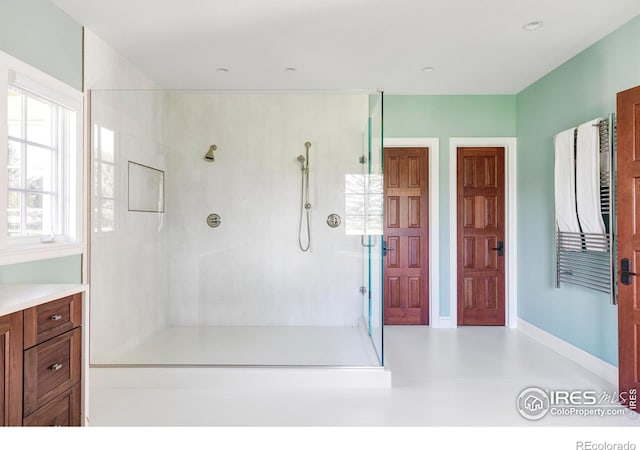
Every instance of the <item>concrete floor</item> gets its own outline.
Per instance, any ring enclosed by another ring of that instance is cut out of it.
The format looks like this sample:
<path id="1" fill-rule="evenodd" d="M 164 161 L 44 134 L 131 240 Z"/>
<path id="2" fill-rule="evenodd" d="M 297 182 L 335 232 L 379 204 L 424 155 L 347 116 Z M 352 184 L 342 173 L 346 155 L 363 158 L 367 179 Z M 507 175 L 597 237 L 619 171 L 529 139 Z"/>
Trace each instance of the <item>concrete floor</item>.
<path id="1" fill-rule="evenodd" d="M 535 386 L 544 389 L 589 389 L 598 392 L 613 392 L 615 388 L 602 379 L 516 330 L 499 327 L 464 327 L 456 329 L 433 329 L 425 327 L 385 327 L 385 348 L 386 368 L 392 372 L 392 389 L 271 388 L 260 384 L 236 386 L 213 386 L 209 389 L 195 389 L 187 386 L 177 389 L 129 389 L 101 387 L 90 388 L 90 420 L 92 426 L 333 426 L 517 426 L 528 427 L 551 426 L 639 426 L 640 421 L 625 411 L 623 416 L 585 417 L 574 415 L 548 415 L 539 421 L 531 421 L 522 417 L 516 409 L 517 396 L 527 387 Z"/>

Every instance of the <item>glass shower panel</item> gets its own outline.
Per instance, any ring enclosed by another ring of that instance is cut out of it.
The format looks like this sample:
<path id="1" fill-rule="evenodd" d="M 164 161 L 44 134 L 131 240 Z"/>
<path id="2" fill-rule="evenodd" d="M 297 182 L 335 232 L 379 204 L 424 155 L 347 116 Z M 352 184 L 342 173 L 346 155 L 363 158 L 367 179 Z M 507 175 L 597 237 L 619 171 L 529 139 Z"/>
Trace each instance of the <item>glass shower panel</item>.
<path id="1" fill-rule="evenodd" d="M 92 294 L 90 313 L 91 327 L 91 340 L 90 357 L 92 363 L 110 363 L 133 362 L 125 356 L 167 323 L 169 255 L 166 248 L 170 236 L 164 213 L 134 211 L 129 189 L 135 187 L 135 194 L 145 198 L 156 205 L 163 201 L 162 194 L 166 180 L 145 177 L 148 173 L 161 174 L 167 170 L 168 148 L 163 134 L 166 127 L 167 98 L 165 93 L 158 91 L 92 91 L 91 96 L 91 219 L 90 279 Z M 139 170 L 130 172 L 136 166 Z"/>
<path id="2" fill-rule="evenodd" d="M 367 168 L 368 174 L 365 188 L 366 206 L 366 220 L 365 232 L 368 237 L 367 258 L 367 274 L 370 311 L 369 320 L 369 334 L 381 364 L 384 364 L 383 341 L 383 255 L 384 235 L 383 217 L 384 209 L 383 176 L 383 93 L 369 95 L 368 160 Z"/>
<path id="3" fill-rule="evenodd" d="M 91 281 L 91 364 L 179 365 L 380 366 L 382 351 L 380 306 L 381 184 L 381 101 L 379 93 L 250 93 L 210 91 L 91 91 Z M 363 253 L 364 236 L 369 236 L 375 246 Z M 353 234 L 353 210 L 359 215 L 357 234 Z M 349 186 L 360 192 L 347 203 Z M 360 286 L 368 288 L 365 312 Z M 363 147 L 369 162 L 362 166 Z M 368 273 L 363 283 L 363 266 Z"/>

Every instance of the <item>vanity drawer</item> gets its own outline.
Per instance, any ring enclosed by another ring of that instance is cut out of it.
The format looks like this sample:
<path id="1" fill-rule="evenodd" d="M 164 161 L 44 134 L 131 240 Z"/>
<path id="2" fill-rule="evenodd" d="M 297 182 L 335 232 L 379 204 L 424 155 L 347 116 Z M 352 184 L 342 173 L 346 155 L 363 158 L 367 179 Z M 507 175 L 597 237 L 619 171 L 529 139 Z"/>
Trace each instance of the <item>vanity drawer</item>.
<path id="1" fill-rule="evenodd" d="M 78 293 L 71 296 L 66 297 L 34 307 L 24 310 L 24 348 L 27 349 L 70 330 L 81 325 L 82 317 L 82 294 Z"/>
<path id="2" fill-rule="evenodd" d="M 24 351 L 24 404 L 23 413 L 25 418 L 43 405 L 81 381 L 81 328 L 77 328 L 64 334 Z"/>
<path id="3" fill-rule="evenodd" d="M 80 383 L 76 385 L 40 408 L 35 412 L 24 418 L 23 425 L 26 426 L 81 426 L 80 407 Z"/>

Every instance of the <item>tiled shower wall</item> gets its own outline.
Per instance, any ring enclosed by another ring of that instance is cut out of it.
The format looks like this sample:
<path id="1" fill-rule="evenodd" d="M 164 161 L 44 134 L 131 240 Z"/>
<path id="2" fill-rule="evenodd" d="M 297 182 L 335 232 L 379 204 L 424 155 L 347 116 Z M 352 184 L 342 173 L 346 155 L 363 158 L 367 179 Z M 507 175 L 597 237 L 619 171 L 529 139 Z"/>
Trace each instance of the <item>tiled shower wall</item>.
<path id="1" fill-rule="evenodd" d="M 171 149 L 167 165 L 167 218 L 170 227 L 169 252 L 170 323 L 176 325 L 219 325 L 356 326 L 362 314 L 363 296 L 358 292 L 363 280 L 362 266 L 363 251 L 359 236 L 346 235 L 344 223 L 345 210 L 345 174 L 362 172 L 361 157 L 367 129 L 368 99 L 366 95 L 297 94 L 269 95 L 169 93 L 169 141 Z M 305 253 L 297 246 L 301 196 L 301 169 L 295 157 L 305 153 L 305 141 L 311 142 L 310 152 L 311 249 Z M 205 222 L 209 213 L 218 213 L 223 221 L 218 228 L 210 228 Z M 344 220 L 339 228 L 327 226 L 327 215 L 338 213 Z M 203 156 L 211 144 L 217 145 L 214 163 L 203 162 Z"/>

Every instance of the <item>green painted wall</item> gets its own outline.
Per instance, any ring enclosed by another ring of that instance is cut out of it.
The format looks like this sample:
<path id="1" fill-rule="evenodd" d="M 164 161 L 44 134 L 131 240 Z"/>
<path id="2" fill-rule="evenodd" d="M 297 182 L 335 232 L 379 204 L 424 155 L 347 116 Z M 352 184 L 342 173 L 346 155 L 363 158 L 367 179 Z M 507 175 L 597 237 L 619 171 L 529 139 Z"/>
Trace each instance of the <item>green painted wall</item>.
<path id="1" fill-rule="evenodd" d="M 47 0 L 1 0 L 0 5 L 0 50 L 5 52 L 31 65 L 79 90 L 82 90 L 82 26 L 77 23 L 65 13 Z"/>
<path id="2" fill-rule="evenodd" d="M 82 52 L 82 27 L 62 11 L 47 0 L 0 0 L 0 50 L 13 56 L 66 83 L 75 89 L 82 90 L 83 57 Z M 0 266 L 0 283 L 79 283 L 81 279 L 82 256 L 74 256 L 14 265 Z"/>
<path id="3" fill-rule="evenodd" d="M 440 315 L 444 317 L 449 316 L 449 300 L 450 296 L 449 281 L 450 271 L 449 244 L 451 239 L 449 218 L 450 211 L 449 198 L 449 139 L 453 137 L 516 137 L 516 99 L 514 95 L 444 96 L 416 95 L 406 96 L 384 95 L 384 138 L 404 137 L 427 137 L 440 139 L 439 170 L 440 259 L 438 262 L 440 270 Z"/>
<path id="4" fill-rule="evenodd" d="M 530 86 L 517 95 L 518 181 L 518 263 L 520 271 L 518 281 L 519 317 L 612 364 L 617 364 L 617 307 L 609 305 L 607 296 L 578 287 L 569 286 L 555 289 L 553 283 L 554 220 L 553 179 L 553 136 L 558 132 L 597 117 L 605 117 L 616 109 L 616 93 L 620 91 L 640 84 L 640 15 Z"/>

